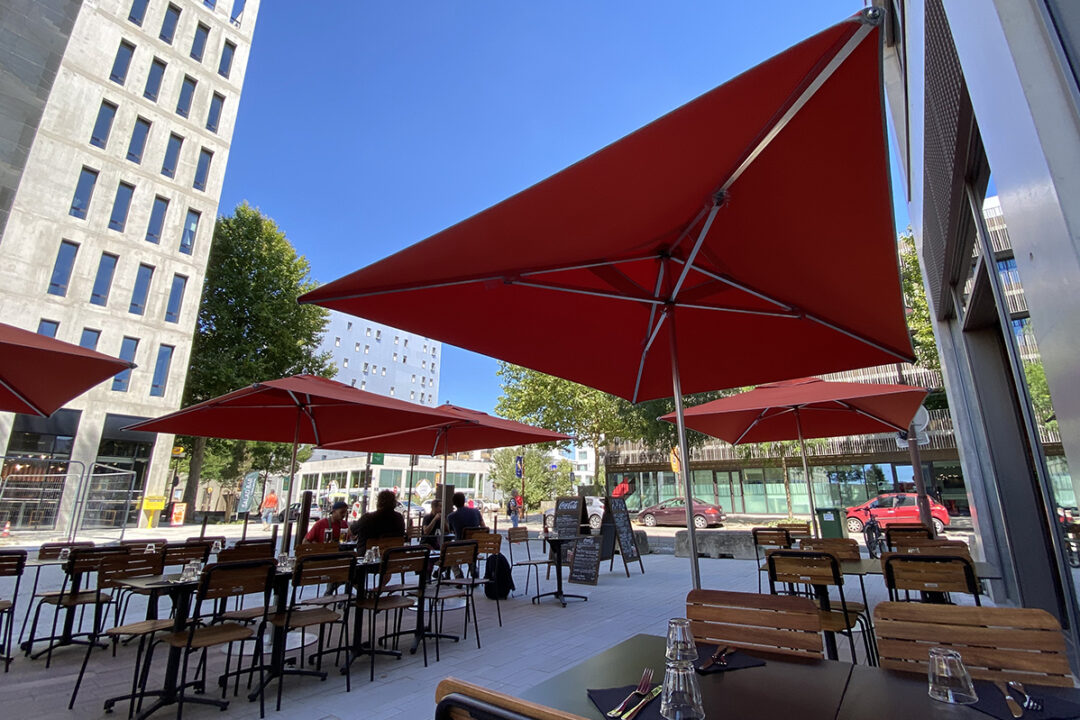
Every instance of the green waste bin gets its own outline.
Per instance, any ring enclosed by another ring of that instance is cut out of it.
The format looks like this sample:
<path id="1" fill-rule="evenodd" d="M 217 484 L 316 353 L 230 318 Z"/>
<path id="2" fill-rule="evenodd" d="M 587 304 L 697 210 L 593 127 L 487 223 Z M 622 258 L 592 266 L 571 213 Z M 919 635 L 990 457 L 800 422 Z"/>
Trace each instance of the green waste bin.
<path id="1" fill-rule="evenodd" d="M 820 508 L 816 508 L 819 527 L 822 538 L 844 538 L 844 515 L 842 510 L 835 508 Z"/>

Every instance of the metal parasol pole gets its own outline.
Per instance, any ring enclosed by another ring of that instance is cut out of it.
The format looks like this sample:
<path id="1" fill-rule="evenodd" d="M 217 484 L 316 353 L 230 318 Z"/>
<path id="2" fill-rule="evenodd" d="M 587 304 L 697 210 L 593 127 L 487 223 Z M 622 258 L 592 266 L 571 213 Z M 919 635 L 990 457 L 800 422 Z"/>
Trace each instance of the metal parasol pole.
<path id="1" fill-rule="evenodd" d="M 299 432 L 302 414 L 302 409 L 298 404 L 290 466 L 290 475 L 285 507 L 285 529 L 283 535 L 283 543 L 282 547 L 287 551 L 291 537 L 292 522 L 290 510 L 291 508 L 291 501 L 295 480 L 296 462 L 299 438 Z"/>
<path id="2" fill-rule="evenodd" d="M 684 411 L 679 370 L 674 312 L 670 306 L 666 310 L 669 329 L 673 389 L 676 408 L 677 429 L 680 455 L 679 473 L 683 476 L 684 485 L 687 528 L 693 588 L 701 589 L 700 572 L 697 550 L 696 533 L 693 518 L 693 503 L 692 480 L 689 468 L 689 456 L 684 419 Z"/>
<path id="3" fill-rule="evenodd" d="M 801 425 L 801 420 L 799 407 L 793 408 L 796 422 L 798 438 L 804 474 L 807 484 L 808 496 L 812 521 L 813 532 L 815 537 L 821 537 L 816 512 L 816 508 L 813 496 L 813 484 L 808 464 L 806 448 Z"/>
<path id="4" fill-rule="evenodd" d="M 412 511 L 413 505 L 412 501 L 413 489 L 413 475 L 415 463 L 417 456 L 410 453 L 409 460 L 409 465 L 406 501 L 408 504 L 406 507 L 406 521 L 407 527 L 411 528 L 412 524 Z"/>
<path id="5" fill-rule="evenodd" d="M 934 526 L 921 460 L 921 456 L 918 447 L 918 433 L 914 419 L 909 426 L 908 437 L 908 445 L 913 471 L 913 478 L 917 495 L 917 504 L 921 523 L 928 527 L 934 535 Z"/>

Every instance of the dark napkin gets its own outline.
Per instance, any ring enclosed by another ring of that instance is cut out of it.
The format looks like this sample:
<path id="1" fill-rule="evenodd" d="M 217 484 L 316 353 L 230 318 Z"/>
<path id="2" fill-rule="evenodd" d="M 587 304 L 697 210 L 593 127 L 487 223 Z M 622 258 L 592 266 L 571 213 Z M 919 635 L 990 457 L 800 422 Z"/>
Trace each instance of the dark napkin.
<path id="1" fill-rule="evenodd" d="M 746 654 L 736 649 L 729 651 L 726 656 L 727 664 L 723 665 L 716 663 L 706 669 L 702 669 L 710 662 L 713 653 L 721 646 L 700 644 L 696 646 L 698 651 L 698 660 L 695 664 L 696 671 L 700 674 L 709 674 L 752 667 L 764 666 L 766 661 Z"/>
<path id="2" fill-rule="evenodd" d="M 1039 688 L 1025 684 L 1025 688 L 1043 703 L 1043 711 L 1024 710 L 1023 719 L 1028 720 L 1072 720 L 1080 717 L 1080 703 L 1051 695 Z M 975 680 L 974 684 L 979 700 L 972 707 L 990 716 L 1004 720 L 1013 720 L 1013 717 L 1000 690 L 991 682 Z M 1013 690 L 1012 695 L 1022 706 L 1022 694 Z M 1077 700 L 1080 700 L 1080 694 L 1075 693 Z"/>
<path id="3" fill-rule="evenodd" d="M 637 684 L 622 687 L 605 689 L 588 689 L 587 692 L 590 699 L 603 715 L 618 706 L 630 693 L 636 689 Z M 635 720 L 661 720 L 660 711 L 661 697 L 658 695 L 635 716 Z M 639 696 L 635 696 L 634 700 L 627 706 L 626 712 L 634 707 L 643 699 Z M 658 683 L 650 684 L 650 690 L 656 687 Z"/>

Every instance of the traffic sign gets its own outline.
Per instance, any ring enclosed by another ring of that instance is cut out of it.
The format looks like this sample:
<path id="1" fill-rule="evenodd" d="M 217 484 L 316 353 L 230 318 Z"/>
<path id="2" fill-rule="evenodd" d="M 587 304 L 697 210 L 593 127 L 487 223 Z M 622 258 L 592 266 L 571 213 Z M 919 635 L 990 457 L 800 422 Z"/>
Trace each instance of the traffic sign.
<path id="1" fill-rule="evenodd" d="M 181 446 L 174 446 L 172 449 L 172 457 L 183 457 L 185 453 L 185 448 Z"/>
<path id="2" fill-rule="evenodd" d="M 384 465 L 385 454 L 383 453 L 371 453 L 371 465 Z"/>
<path id="3" fill-rule="evenodd" d="M 426 499 L 431 493 L 433 488 L 427 479 L 422 479 L 414 488 L 416 494 L 422 499 Z"/>

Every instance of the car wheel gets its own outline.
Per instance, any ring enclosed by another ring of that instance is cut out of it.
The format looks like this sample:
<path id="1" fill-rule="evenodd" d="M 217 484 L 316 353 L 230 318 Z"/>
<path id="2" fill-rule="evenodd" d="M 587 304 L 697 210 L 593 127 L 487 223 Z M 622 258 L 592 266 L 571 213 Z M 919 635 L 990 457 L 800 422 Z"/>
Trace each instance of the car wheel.
<path id="1" fill-rule="evenodd" d="M 548 515 L 544 515 L 543 523 L 545 529 L 551 529 L 553 522 L 553 516 Z"/>
<path id="2" fill-rule="evenodd" d="M 936 535 L 941 535 L 944 531 L 945 527 L 941 520 L 933 517 L 932 522 L 935 534 Z"/>
<path id="3" fill-rule="evenodd" d="M 855 517 L 849 517 L 846 521 L 846 525 L 848 532 L 854 534 L 862 532 L 864 526 L 862 521 Z"/>
<path id="4" fill-rule="evenodd" d="M 700 515 L 694 515 L 693 521 L 695 528 L 702 529 L 707 528 L 708 524 L 707 520 L 704 516 Z"/>
<path id="5" fill-rule="evenodd" d="M 594 530 L 601 528 L 602 519 L 600 515 L 591 515 L 589 518 L 589 523 L 590 527 Z"/>
<path id="6" fill-rule="evenodd" d="M 657 525 L 655 516 L 651 514 L 645 514 L 641 519 L 641 523 L 648 527 L 654 527 Z"/>

